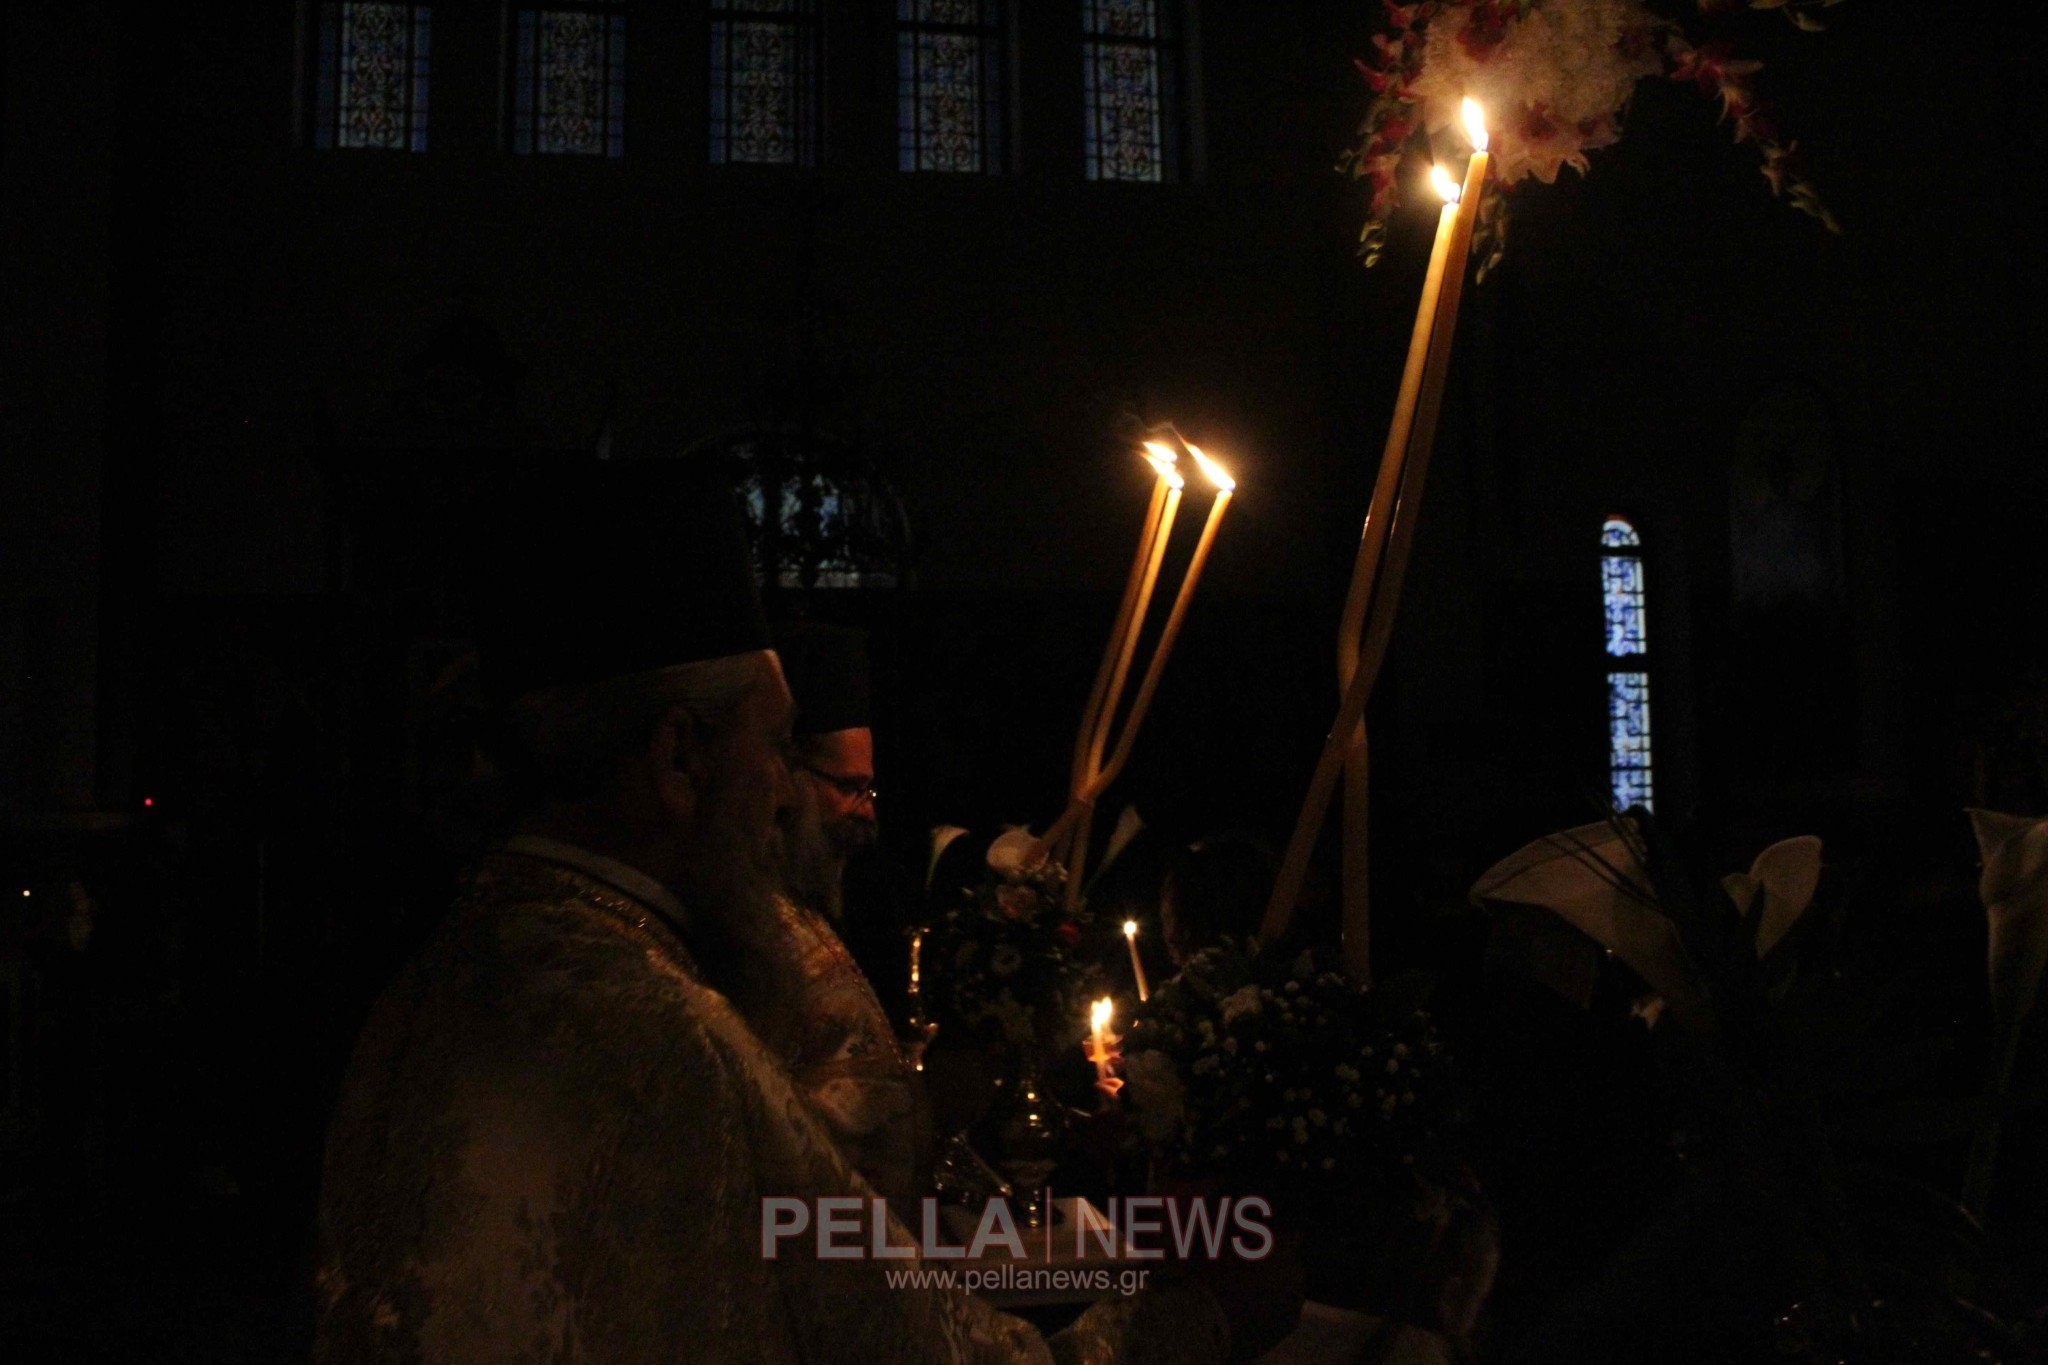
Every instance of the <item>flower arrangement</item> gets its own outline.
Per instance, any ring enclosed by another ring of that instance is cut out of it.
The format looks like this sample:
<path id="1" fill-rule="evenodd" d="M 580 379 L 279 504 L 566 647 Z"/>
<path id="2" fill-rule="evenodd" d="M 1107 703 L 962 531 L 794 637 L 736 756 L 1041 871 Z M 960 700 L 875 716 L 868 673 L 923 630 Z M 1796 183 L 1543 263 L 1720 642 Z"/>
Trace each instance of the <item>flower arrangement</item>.
<path id="1" fill-rule="evenodd" d="M 1649 0 L 1382 0 L 1391 31 L 1375 35 L 1376 58 L 1356 63 L 1374 95 L 1354 146 L 1345 152 L 1339 167 L 1370 185 L 1371 201 L 1359 248 L 1368 266 L 1376 261 L 1385 242 L 1387 218 L 1400 201 L 1396 167 L 1411 143 L 1454 124 L 1461 99 L 1469 94 L 1487 107 L 1492 125 L 1492 173 L 1479 216 L 1481 278 L 1499 259 L 1506 227 L 1506 191 L 1531 178 L 1551 184 L 1564 166 L 1586 173 L 1588 152 L 1618 142 L 1633 91 L 1652 76 L 1693 84 L 1719 104 L 1738 142 L 1755 144 L 1771 191 L 1837 233 L 1840 227 L 1800 168 L 1794 143 L 1783 139 L 1752 84 L 1761 63 L 1736 59 L 1724 43 L 1698 40 L 1678 19 L 1659 13 Z M 1823 27 L 1814 12 L 1840 0 L 1697 0 L 1697 10 L 1709 15 L 1737 8 L 1779 9 L 1804 29 Z"/>
<path id="2" fill-rule="evenodd" d="M 1427 1012 L 1388 993 L 1366 992 L 1310 952 L 1284 963 L 1225 944 L 1202 951 L 1140 1007 L 1124 1039 L 1122 1096 L 1134 1130 L 1168 1172 L 1187 1177 L 1224 1179 L 1245 1188 L 1284 1193 L 1310 1184 L 1323 1195 L 1404 1180 L 1420 1165 L 1432 1164 L 1454 1111 L 1447 1053 Z"/>
<path id="3" fill-rule="evenodd" d="M 1102 991 L 1103 970 L 1079 951 L 1090 918 L 1083 907 L 1065 907 L 1066 869 L 1056 861 L 1028 857 L 1033 840 L 1028 831 L 1017 829 L 997 838 L 988 851 L 985 874 L 974 884 L 957 888 L 931 925 L 924 948 L 932 1000 L 942 1020 L 962 1026 L 972 1037 L 1018 1050 L 1076 1048 L 1087 1026 L 1086 1003 Z"/>

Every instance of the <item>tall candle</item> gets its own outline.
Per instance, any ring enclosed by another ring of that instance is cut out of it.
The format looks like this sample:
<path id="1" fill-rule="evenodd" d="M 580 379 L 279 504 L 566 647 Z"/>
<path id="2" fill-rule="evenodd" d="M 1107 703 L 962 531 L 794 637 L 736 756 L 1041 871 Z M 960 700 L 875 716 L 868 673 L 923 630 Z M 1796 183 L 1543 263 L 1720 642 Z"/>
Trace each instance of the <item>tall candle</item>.
<path id="1" fill-rule="evenodd" d="M 1412 329 L 1407 356 L 1360 541 L 1340 623 L 1338 647 L 1339 687 L 1347 685 L 1356 666 L 1364 613 L 1371 596 L 1409 442 L 1443 284 L 1446 262 L 1457 215 L 1457 204 L 1446 201 L 1440 216 Z"/>
<path id="2" fill-rule="evenodd" d="M 1361 646 L 1360 667 L 1375 679 L 1386 652 L 1419 517 L 1422 492 L 1432 455 L 1452 352 L 1465 273 L 1489 160 L 1487 134 L 1481 109 L 1474 100 L 1465 99 L 1463 115 L 1475 148 L 1456 202 L 1457 216 L 1418 406 L 1417 417 L 1392 518 L 1385 561 L 1368 614 L 1368 623 Z"/>
<path id="3" fill-rule="evenodd" d="M 1137 607 L 1145 574 L 1154 557 L 1158 533 L 1169 491 L 1173 486 L 1175 452 L 1158 442 L 1156 451 L 1148 447 L 1147 456 L 1156 473 L 1150 501 L 1120 604 L 1112 626 L 1076 739 L 1069 793 L 1078 792 L 1088 779 L 1087 762 L 1099 717 L 1110 694 L 1112 681 L 1134 615 L 1142 616 Z"/>
<path id="4" fill-rule="evenodd" d="M 1070 833 L 1074 834 L 1076 854 L 1069 862 L 1068 901 L 1071 905 L 1079 894 L 1085 862 L 1086 833 L 1095 800 L 1114 781 L 1128 761 L 1194 597 L 1195 591 L 1235 488 L 1234 480 L 1212 459 L 1190 443 L 1187 448 L 1217 492 L 1209 514 L 1114 749 L 1106 763 L 1093 764 L 1089 783 L 1071 799 L 1068 808 L 1040 842 L 1048 848 L 1056 848 Z"/>
<path id="5" fill-rule="evenodd" d="M 1149 990 L 1136 940 L 1139 926 L 1135 920 L 1127 919 L 1123 925 L 1123 932 L 1126 939 L 1137 991 L 1141 1003 L 1149 1001 Z"/>
<path id="6" fill-rule="evenodd" d="M 1127 616 L 1102 706 L 1095 716 L 1079 783 L 1074 784 L 1073 795 L 1084 789 L 1101 767 L 1103 754 L 1142 631 L 1170 539 L 1185 483 L 1175 466 L 1177 454 L 1162 442 L 1146 442 L 1146 454 L 1166 487 L 1164 505 L 1146 561 L 1132 610 Z"/>
<path id="7" fill-rule="evenodd" d="M 1365 613 L 1373 597 L 1400 488 L 1442 294 L 1458 207 L 1446 194 L 1424 278 L 1405 363 L 1357 553 L 1338 632 L 1339 693 L 1349 685 L 1359 665 Z M 1342 950 L 1348 972 L 1362 984 L 1370 984 L 1369 907 L 1366 885 L 1368 812 L 1366 735 L 1362 721 L 1354 729 L 1344 758 Z"/>
<path id="8" fill-rule="evenodd" d="M 1369 908 L 1364 850 L 1366 774 L 1362 720 L 1366 703 L 1384 657 L 1412 543 L 1423 483 L 1433 446 L 1462 287 L 1488 161 L 1483 110 L 1468 98 L 1462 112 L 1475 149 L 1461 190 L 1437 167 L 1432 174 L 1446 200 L 1451 224 L 1423 371 L 1389 516 L 1380 563 L 1373 573 L 1366 605 L 1369 615 L 1349 657 L 1353 671 L 1345 686 L 1337 720 L 1326 740 L 1263 919 L 1259 936 L 1269 943 L 1285 934 L 1340 771 L 1348 772 L 1347 790 L 1358 809 L 1347 811 L 1345 835 L 1344 906 L 1347 965 L 1364 980 Z"/>

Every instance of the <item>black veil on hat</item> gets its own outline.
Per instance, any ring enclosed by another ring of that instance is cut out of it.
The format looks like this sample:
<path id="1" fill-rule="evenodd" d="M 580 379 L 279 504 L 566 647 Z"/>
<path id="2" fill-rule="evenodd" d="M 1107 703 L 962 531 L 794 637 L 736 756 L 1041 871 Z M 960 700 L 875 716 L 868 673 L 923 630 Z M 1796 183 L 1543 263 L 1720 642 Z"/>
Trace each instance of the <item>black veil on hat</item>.
<path id="1" fill-rule="evenodd" d="M 671 666 L 769 649 L 770 645 L 741 514 L 729 480 L 709 463 L 682 458 L 576 462 L 536 474 L 509 491 L 485 530 L 477 585 L 482 681 L 487 694 L 502 704 L 544 687 L 587 684 Z"/>
<path id="2" fill-rule="evenodd" d="M 799 621 L 778 624 L 773 631 L 774 646 L 781 660 L 784 675 L 796 705 L 795 734 L 816 735 L 871 726 L 870 687 L 865 635 L 857 630 L 825 624 Z"/>

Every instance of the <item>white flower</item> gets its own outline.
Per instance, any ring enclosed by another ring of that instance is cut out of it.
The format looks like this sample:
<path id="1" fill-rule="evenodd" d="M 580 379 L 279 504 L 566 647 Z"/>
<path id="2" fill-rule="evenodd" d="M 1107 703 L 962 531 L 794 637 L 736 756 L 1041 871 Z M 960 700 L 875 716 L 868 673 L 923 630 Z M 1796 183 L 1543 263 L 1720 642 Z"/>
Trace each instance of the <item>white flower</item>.
<path id="1" fill-rule="evenodd" d="M 1506 186 L 1531 175 L 1550 183 L 1564 164 L 1585 171 L 1584 150 L 1613 141 L 1617 120 L 1639 80 L 1662 71 L 1655 42 L 1624 43 L 1624 35 L 1653 33 L 1656 21 L 1640 0 L 1575 0 L 1568 4 L 1543 4 L 1510 21 L 1497 45 L 1477 56 L 1459 39 L 1476 6 L 1447 7 L 1427 29 L 1422 66 L 1413 85 L 1429 132 L 1456 126 L 1463 97 L 1471 95 L 1486 107 L 1493 132 L 1494 174 Z M 1547 136 L 1530 135 L 1541 124 L 1551 125 Z"/>
<path id="2" fill-rule="evenodd" d="M 1017 879 L 1033 869 L 1043 858 L 1043 852 L 1037 849 L 1037 839 L 1027 827 L 1017 827 L 1006 831 L 992 842 L 986 854 L 987 866 L 1006 879 Z M 1030 855 L 1038 852 L 1038 858 L 1034 860 Z"/>

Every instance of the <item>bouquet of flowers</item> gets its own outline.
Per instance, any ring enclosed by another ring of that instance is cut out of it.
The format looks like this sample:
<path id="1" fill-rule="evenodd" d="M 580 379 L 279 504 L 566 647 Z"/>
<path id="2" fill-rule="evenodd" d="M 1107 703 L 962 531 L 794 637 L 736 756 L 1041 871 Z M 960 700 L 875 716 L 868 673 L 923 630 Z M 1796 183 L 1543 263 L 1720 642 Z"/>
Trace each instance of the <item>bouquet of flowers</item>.
<path id="1" fill-rule="evenodd" d="M 1084 909 L 1064 907 L 1065 868 L 1049 859 L 1032 862 L 1027 855 L 1033 841 L 1028 831 L 1016 830 L 999 837 L 989 848 L 984 876 L 950 895 L 925 936 L 924 962 L 931 978 L 930 997 L 941 1019 L 961 1025 L 972 1037 L 1018 1050 L 1077 1048 L 1087 1025 L 1087 1002 L 1102 993 L 1103 970 L 1078 952 L 1089 918 Z"/>
<path id="2" fill-rule="evenodd" d="M 1309 951 L 1288 963 L 1248 956 L 1232 944 L 1205 949 L 1140 1007 L 1123 1041 L 1123 1102 L 1139 1137 L 1171 1173 L 1282 1193 L 1312 1187 L 1319 1195 L 1406 1181 L 1418 1166 L 1433 1165 L 1454 1109 L 1447 1053 L 1427 1012 L 1390 992 L 1366 992 Z"/>
<path id="3" fill-rule="evenodd" d="M 1751 82 L 1761 63 L 1736 59 L 1724 43 L 1701 40 L 1649 0 L 1382 0 L 1391 30 L 1375 36 L 1376 58 L 1356 64 L 1375 95 L 1353 146 L 1340 160 L 1340 168 L 1370 184 L 1371 201 L 1359 248 L 1368 266 L 1377 260 L 1386 236 L 1386 220 L 1401 199 L 1395 169 L 1410 143 L 1454 124 L 1464 95 L 1484 104 L 1492 126 L 1492 173 L 1480 211 L 1481 277 L 1498 261 L 1506 227 L 1504 192 L 1531 177 L 1550 184 L 1565 165 L 1585 174 L 1588 152 L 1618 141 L 1631 96 L 1639 82 L 1655 76 L 1692 84 L 1719 104 L 1738 141 L 1756 145 L 1771 191 L 1839 233 L 1839 226 L 1799 167 L 1795 143 L 1783 139 Z M 1814 12 L 1840 0 L 1696 0 L 1705 14 L 1740 8 L 1779 9 L 1804 29 L 1822 27 Z"/>

